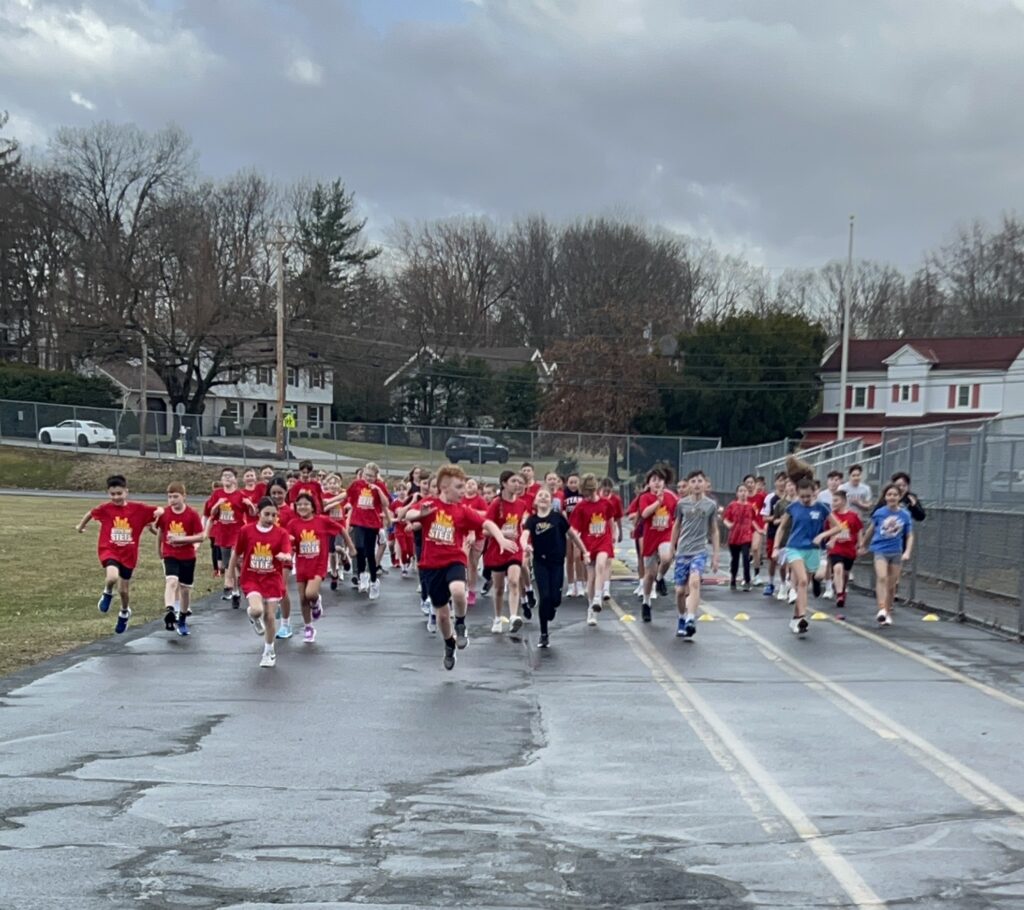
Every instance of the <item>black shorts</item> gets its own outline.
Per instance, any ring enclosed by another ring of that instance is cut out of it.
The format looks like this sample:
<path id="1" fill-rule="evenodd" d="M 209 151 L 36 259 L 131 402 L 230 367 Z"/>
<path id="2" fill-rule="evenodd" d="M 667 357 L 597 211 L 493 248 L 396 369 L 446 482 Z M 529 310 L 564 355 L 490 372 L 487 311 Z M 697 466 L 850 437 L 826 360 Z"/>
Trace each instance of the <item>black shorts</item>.
<path id="1" fill-rule="evenodd" d="M 196 559 L 184 560 L 173 557 L 164 557 L 164 561 L 165 576 L 172 576 L 177 577 L 179 584 L 184 587 L 191 587 L 194 583 Z"/>
<path id="2" fill-rule="evenodd" d="M 522 567 L 522 561 L 517 560 L 501 564 L 502 565 L 490 567 L 490 573 L 496 573 L 507 574 L 508 570 L 513 566 Z"/>
<path id="3" fill-rule="evenodd" d="M 855 560 L 850 557 L 829 554 L 828 561 L 830 568 L 836 565 L 843 565 L 846 572 L 851 572 L 853 568 Z"/>
<path id="4" fill-rule="evenodd" d="M 434 569 L 420 569 L 421 587 L 425 596 L 435 608 L 441 608 L 447 606 L 451 599 L 450 588 L 451 583 L 460 581 L 465 582 L 467 578 L 467 567 L 459 563 L 455 563 L 445 567 Z"/>
<path id="5" fill-rule="evenodd" d="M 108 559 L 101 562 L 104 568 L 112 566 L 117 567 L 120 579 L 125 580 L 131 580 L 134 570 L 126 567 L 116 560 Z"/>

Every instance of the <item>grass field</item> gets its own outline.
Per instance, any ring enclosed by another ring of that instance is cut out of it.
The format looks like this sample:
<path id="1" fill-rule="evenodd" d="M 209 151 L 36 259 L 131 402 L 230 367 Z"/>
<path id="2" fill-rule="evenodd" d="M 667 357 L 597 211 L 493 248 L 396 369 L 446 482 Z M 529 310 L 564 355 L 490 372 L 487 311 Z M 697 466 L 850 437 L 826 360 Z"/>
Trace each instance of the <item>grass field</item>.
<path id="1" fill-rule="evenodd" d="M 112 636 L 118 601 L 116 594 L 110 613 L 102 616 L 95 605 L 102 588 L 102 572 L 96 556 L 97 523 L 90 523 L 82 535 L 76 533 L 73 526 L 94 503 L 89 500 L 12 496 L 0 496 L 0 559 L 4 567 L 4 588 L 7 596 L 0 601 L 0 676 L 102 637 Z M 140 564 L 132 584 L 132 627 L 163 616 L 163 569 L 156 553 L 155 537 L 146 532 L 140 556 Z M 202 597 L 213 587 L 206 552 L 201 552 L 195 594 Z M 104 500 L 97 496 L 96 505 Z"/>

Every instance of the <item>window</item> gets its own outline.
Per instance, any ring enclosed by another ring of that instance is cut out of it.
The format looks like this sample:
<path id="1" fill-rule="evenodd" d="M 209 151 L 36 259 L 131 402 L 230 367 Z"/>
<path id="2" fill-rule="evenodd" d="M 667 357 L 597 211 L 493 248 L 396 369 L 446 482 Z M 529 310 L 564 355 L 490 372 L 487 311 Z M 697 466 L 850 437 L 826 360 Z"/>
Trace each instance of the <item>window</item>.
<path id="1" fill-rule="evenodd" d="M 326 387 L 325 371 L 323 367 L 314 367 L 310 369 L 310 388 L 323 389 Z"/>
<path id="2" fill-rule="evenodd" d="M 227 400 L 222 413 L 222 419 L 231 421 L 237 423 L 241 422 L 243 418 L 243 407 L 241 402 L 236 400 Z"/>
<path id="3" fill-rule="evenodd" d="M 900 402 L 910 402 L 912 399 L 912 386 L 905 384 L 900 387 Z"/>
<path id="4" fill-rule="evenodd" d="M 867 386 L 856 386 L 853 390 L 853 407 L 859 408 L 863 408 L 867 407 Z"/>
<path id="5" fill-rule="evenodd" d="M 307 425 L 310 430 L 318 430 L 323 428 L 324 424 L 323 420 L 324 416 L 324 410 L 322 406 L 307 406 Z"/>
<path id="6" fill-rule="evenodd" d="M 286 381 L 288 386 L 298 386 L 298 372 L 296 368 L 289 365 L 286 369 Z"/>
<path id="7" fill-rule="evenodd" d="M 957 396 L 956 407 L 970 407 L 971 403 L 971 387 L 968 385 L 959 385 L 957 391 Z"/>
<path id="8" fill-rule="evenodd" d="M 257 384 L 264 385 L 273 385 L 273 370 L 269 367 L 258 367 L 256 371 L 256 378 Z"/>

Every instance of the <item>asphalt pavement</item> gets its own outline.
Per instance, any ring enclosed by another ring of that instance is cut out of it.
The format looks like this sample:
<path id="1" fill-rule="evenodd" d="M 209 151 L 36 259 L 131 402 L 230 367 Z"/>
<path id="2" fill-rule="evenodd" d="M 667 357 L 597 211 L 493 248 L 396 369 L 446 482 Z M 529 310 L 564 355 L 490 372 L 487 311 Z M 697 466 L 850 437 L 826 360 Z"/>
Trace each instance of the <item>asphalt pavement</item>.
<path id="1" fill-rule="evenodd" d="M 707 586 L 706 614 L 693 641 L 675 639 L 672 608 L 660 599 L 651 625 L 642 623 L 628 582 L 619 580 L 596 629 L 585 626 L 583 600 L 571 599 L 559 610 L 549 651 L 536 648 L 536 623 L 528 624 L 522 642 L 490 634 L 490 600 L 482 598 L 469 619 L 471 642 L 452 673 L 442 670 L 442 642 L 425 630 L 412 583 L 391 574 L 376 605 L 350 591 L 328 593 L 316 643 L 279 642 L 276 669 L 258 669 L 261 646 L 241 611 L 209 599 L 200 605 L 187 640 L 150 625 L 0 681 L 0 908 L 60 908 L 597 908 L 1024 907 L 1024 783 L 1020 771 L 1024 693 L 1020 646 L 958 623 L 922 622 L 918 611 L 898 610 L 894 627 L 876 631 L 869 599 L 852 597 L 845 622 L 817 619 L 804 640 L 788 632 L 788 608 L 769 598 Z M 92 587 L 83 589 L 82 610 L 95 609 Z"/>

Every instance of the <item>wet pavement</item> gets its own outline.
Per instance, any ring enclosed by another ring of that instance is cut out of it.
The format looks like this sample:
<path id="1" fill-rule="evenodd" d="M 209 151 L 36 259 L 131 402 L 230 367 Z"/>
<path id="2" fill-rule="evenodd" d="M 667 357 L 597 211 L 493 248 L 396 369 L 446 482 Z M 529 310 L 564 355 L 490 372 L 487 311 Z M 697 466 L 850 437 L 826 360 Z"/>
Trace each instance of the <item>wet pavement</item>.
<path id="1" fill-rule="evenodd" d="M 1024 907 L 1024 776 L 1021 772 L 1024 683 L 1021 646 L 955 623 L 924 623 L 908 609 L 882 634 L 873 628 L 870 601 L 852 598 L 846 624 L 820 618 L 803 641 L 788 632 L 786 607 L 762 596 L 705 588 L 708 615 L 693 641 L 676 640 L 669 605 L 659 600 L 652 625 L 642 624 L 627 582 L 615 582 L 615 600 L 594 630 L 585 626 L 583 600 L 569 600 L 559 612 L 550 650 L 537 650 L 535 623 L 520 642 L 489 634 L 489 599 L 471 613 L 471 642 L 451 674 L 441 668 L 441 641 L 425 632 L 412 583 L 390 575 L 375 606 L 349 592 L 330 594 L 316 644 L 280 642 L 275 670 L 257 668 L 261 645 L 243 614 L 217 602 L 202 605 L 187 640 L 150 625 L 0 683 L 0 908 L 251 908 L 275 906 L 357 908 L 611 908 Z"/>

